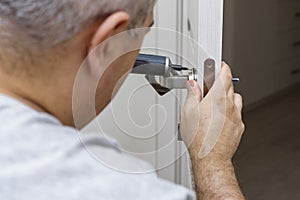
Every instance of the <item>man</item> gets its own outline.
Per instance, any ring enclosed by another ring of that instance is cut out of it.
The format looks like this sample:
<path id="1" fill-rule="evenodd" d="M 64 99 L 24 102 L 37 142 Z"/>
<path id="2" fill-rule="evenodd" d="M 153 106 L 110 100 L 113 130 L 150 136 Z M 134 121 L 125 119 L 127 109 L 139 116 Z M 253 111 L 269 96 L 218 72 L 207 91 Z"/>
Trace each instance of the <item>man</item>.
<path id="1" fill-rule="evenodd" d="M 153 8 L 155 0 L 26 0 L 0 0 L 0 142 L 1 146 L 0 157 L 0 193 L 1 199 L 126 199 L 194 199 L 196 195 L 192 191 L 160 179 L 153 173 L 127 173 L 151 168 L 149 165 L 120 151 L 115 141 L 112 138 L 88 135 L 78 135 L 77 128 L 81 128 L 91 121 L 95 110 L 97 115 L 105 108 L 112 98 L 113 94 L 133 65 L 145 33 L 144 29 L 122 33 L 132 28 L 149 27 L 153 22 Z M 199 85 L 193 81 L 189 82 L 189 93 L 182 114 L 182 134 L 191 156 L 196 186 L 197 199 L 244 199 L 235 176 L 231 159 L 237 148 L 244 129 L 241 117 L 242 101 L 240 95 L 234 93 L 229 66 L 224 65 L 214 86 L 202 101 Z M 204 142 L 207 134 L 219 135 L 215 144 L 207 146 Z M 105 163 L 115 163 L 122 171 L 113 169 Z M 131 46 L 134 50 L 124 52 L 125 46 Z M 215 120 L 217 112 L 223 120 Z M 92 156 L 99 155 L 100 160 Z"/>

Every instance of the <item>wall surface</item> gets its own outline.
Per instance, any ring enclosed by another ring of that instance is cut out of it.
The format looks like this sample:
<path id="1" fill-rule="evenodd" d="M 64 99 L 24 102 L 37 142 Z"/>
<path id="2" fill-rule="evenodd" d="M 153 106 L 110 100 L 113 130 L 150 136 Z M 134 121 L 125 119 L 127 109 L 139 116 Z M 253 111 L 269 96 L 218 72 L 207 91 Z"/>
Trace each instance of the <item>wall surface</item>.
<path id="1" fill-rule="evenodd" d="M 300 66 L 300 45 L 298 45 L 300 40 L 300 17 L 296 15 L 300 10 L 300 0 L 254 0 L 250 1 L 244 0 L 235 1 L 225 0 L 224 53 L 223 58 L 231 65 L 234 75 L 240 77 L 242 81 L 235 87 L 243 94 L 246 107 L 255 104 L 265 98 L 289 87 L 300 81 L 300 76 L 299 72 Z"/>

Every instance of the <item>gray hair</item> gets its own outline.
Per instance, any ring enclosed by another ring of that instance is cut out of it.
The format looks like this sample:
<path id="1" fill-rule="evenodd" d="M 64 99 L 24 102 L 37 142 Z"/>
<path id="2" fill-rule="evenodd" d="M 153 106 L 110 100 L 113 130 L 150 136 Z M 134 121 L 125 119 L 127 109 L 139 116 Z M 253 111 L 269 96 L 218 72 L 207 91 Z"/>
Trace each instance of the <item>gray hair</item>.
<path id="1" fill-rule="evenodd" d="M 2 36 L 8 38 L 13 39 L 15 32 L 16 31 L 27 36 L 31 41 L 40 45 L 46 44 L 44 45 L 54 46 L 70 39 L 91 23 L 99 19 L 107 16 L 116 11 L 125 11 L 130 14 L 131 19 L 130 28 L 133 28 L 143 23 L 153 8 L 156 0 L 0 0 L 0 36 L 3 40 Z"/>

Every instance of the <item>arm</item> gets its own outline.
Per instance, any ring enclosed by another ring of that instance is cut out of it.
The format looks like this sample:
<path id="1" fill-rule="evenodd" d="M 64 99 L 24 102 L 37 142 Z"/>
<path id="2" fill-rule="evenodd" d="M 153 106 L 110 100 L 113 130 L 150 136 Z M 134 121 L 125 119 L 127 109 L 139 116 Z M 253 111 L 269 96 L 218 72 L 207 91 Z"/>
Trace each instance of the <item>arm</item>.
<path id="1" fill-rule="evenodd" d="M 234 199 L 239 200 L 244 198 L 241 192 L 237 181 L 232 163 L 228 161 L 228 162 L 219 161 L 214 159 L 201 160 L 203 161 L 196 160 L 192 160 L 194 176 L 195 176 L 196 192 L 199 199 L 210 199 L 208 200 L 217 199 Z"/>
<path id="2" fill-rule="evenodd" d="M 239 145 L 242 134 L 244 131 L 244 125 L 242 121 L 242 99 L 240 95 L 234 93 L 231 71 L 227 65 L 223 64 L 220 74 L 213 87 L 204 99 L 201 98 L 201 93 L 199 85 L 194 82 L 189 82 L 189 91 L 187 99 L 183 109 L 182 115 L 181 128 L 183 138 L 185 143 L 188 148 L 192 163 L 198 199 L 230 199 L 239 200 L 244 198 L 238 184 L 232 163 L 232 158 Z"/>

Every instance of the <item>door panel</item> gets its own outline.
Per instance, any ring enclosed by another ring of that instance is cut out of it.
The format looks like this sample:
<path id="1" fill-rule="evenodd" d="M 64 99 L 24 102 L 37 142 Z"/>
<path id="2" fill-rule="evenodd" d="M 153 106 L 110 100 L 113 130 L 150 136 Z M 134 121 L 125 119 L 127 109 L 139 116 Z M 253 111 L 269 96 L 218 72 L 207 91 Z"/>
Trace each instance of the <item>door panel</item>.
<path id="1" fill-rule="evenodd" d="M 212 61 L 215 65 L 215 77 L 216 77 L 221 67 L 222 47 L 223 10 L 223 0 L 214 1 L 210 0 L 190 0 L 188 1 L 183 1 L 183 35 L 182 42 L 183 46 L 181 54 L 183 57 L 182 61 L 183 65 L 195 67 L 198 69 L 198 81 L 203 91 L 204 68 L 206 61 Z M 191 168 L 189 158 L 186 148 L 182 142 L 178 148 L 178 153 L 183 155 L 180 160 L 179 174 L 180 183 L 188 187 L 192 188 Z M 183 104 L 186 96 L 186 91 L 181 91 L 181 104 Z"/>

